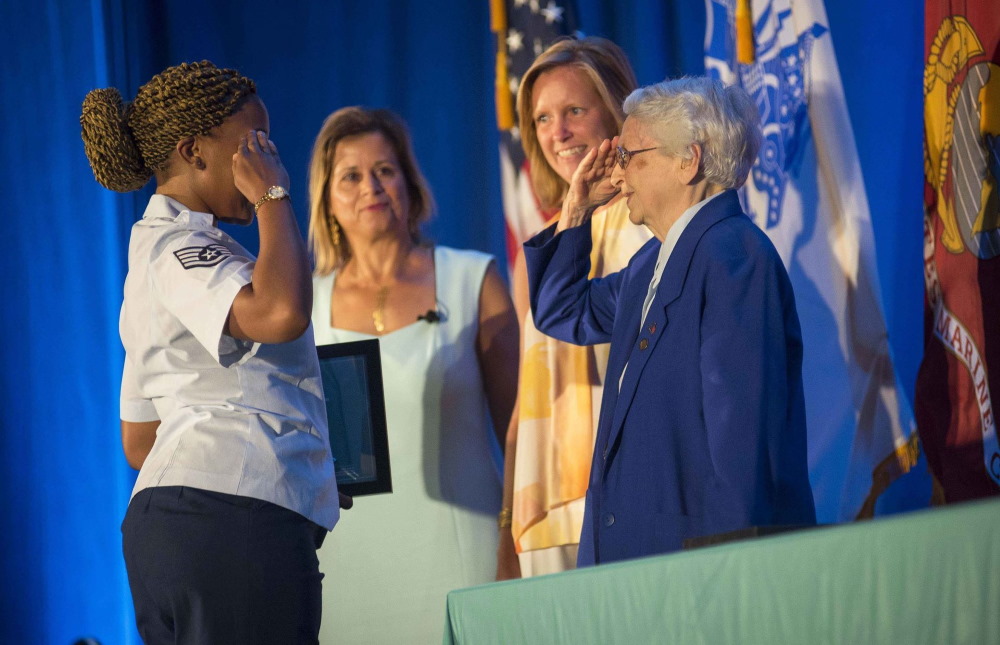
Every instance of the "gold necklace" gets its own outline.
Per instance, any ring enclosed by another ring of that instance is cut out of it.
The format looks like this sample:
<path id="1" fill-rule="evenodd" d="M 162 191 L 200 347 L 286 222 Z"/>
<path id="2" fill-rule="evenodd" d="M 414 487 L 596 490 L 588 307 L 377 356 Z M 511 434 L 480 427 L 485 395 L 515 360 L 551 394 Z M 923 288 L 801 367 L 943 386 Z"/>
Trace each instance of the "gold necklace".
<path id="1" fill-rule="evenodd" d="M 375 330 L 379 333 L 383 333 L 385 329 L 384 310 L 389 290 L 389 286 L 383 286 L 378 290 L 376 297 L 376 303 L 375 308 L 372 313 L 372 317 Z"/>

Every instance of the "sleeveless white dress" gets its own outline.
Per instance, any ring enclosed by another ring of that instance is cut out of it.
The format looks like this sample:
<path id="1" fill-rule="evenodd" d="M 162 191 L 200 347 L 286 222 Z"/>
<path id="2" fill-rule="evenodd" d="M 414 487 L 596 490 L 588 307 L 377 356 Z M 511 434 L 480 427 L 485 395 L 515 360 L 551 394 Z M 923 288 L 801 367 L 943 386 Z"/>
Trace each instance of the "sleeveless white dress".
<path id="1" fill-rule="evenodd" d="M 436 296 L 440 322 L 419 321 L 379 337 L 385 396 L 393 493 L 358 497 L 319 550 L 320 570 L 325 573 L 320 643 L 441 643 L 447 591 L 493 581 L 495 574 L 497 538 L 496 517 L 501 504 L 502 484 L 501 452 L 492 429 L 475 349 L 480 289 L 492 256 L 438 246 L 434 251 Z M 368 334 L 330 327 L 333 274 L 314 278 L 313 326 L 317 345 L 374 338 Z"/>

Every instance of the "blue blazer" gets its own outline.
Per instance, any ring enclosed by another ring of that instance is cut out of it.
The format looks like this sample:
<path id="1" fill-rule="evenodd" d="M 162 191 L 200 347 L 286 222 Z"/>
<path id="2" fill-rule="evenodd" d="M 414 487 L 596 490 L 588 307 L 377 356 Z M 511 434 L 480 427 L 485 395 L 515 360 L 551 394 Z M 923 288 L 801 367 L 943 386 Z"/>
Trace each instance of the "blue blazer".
<path id="1" fill-rule="evenodd" d="M 735 191 L 727 191 L 706 204 L 682 233 L 666 265 L 645 321 L 640 329 L 641 312 L 661 244 L 655 238 L 641 248 L 622 271 L 600 279 L 588 280 L 591 236 L 588 224 L 556 234 L 552 226 L 524 244 L 534 321 L 539 330 L 559 340 L 580 345 L 610 342 L 611 346 L 578 556 L 580 566 L 675 551 L 684 539 L 759 525 L 815 524 L 815 511 L 807 472 L 806 431 L 801 373 L 802 341 L 792 288 L 782 262 L 767 236 L 743 214 Z"/>

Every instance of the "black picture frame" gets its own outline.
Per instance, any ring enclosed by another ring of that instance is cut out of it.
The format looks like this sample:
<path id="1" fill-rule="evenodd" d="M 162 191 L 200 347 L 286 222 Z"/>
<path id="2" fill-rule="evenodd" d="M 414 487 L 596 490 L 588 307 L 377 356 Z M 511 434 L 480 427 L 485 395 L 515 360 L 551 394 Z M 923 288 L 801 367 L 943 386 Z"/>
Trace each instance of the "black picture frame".
<path id="1" fill-rule="evenodd" d="M 351 497 L 392 492 L 391 474 L 383 384 L 378 339 L 322 345 L 317 347 L 327 413 L 330 443 L 334 458 L 338 490 Z"/>

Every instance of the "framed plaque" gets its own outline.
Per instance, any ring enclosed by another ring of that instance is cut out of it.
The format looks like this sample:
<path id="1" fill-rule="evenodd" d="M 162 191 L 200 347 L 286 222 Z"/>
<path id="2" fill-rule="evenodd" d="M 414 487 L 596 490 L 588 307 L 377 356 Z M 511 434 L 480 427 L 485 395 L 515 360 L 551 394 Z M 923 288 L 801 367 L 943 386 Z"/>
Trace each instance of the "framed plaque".
<path id="1" fill-rule="evenodd" d="M 327 413 L 330 443 L 335 463 L 335 471 L 338 488 L 344 494 L 355 496 L 392 492 L 384 396 L 378 339 L 332 344 L 317 347 Z"/>

